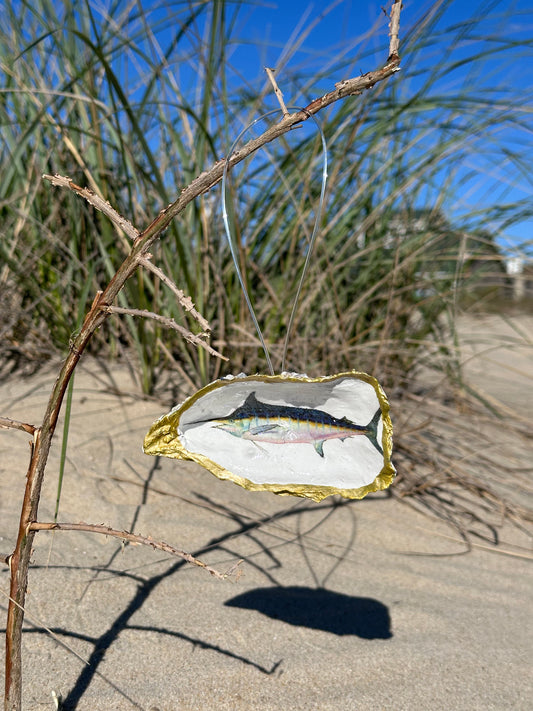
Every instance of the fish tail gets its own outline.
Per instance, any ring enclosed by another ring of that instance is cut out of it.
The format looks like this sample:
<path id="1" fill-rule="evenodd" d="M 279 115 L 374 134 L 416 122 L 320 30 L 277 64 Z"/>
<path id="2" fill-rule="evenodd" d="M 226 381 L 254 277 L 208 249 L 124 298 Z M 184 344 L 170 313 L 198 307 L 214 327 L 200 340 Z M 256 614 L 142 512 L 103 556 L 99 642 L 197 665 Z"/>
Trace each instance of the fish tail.
<path id="1" fill-rule="evenodd" d="M 367 437 L 374 446 L 379 452 L 381 454 L 383 454 L 383 450 L 377 439 L 377 428 L 381 415 L 381 408 L 378 409 L 371 420 L 366 427 L 365 430 L 367 430 L 365 433 Z"/>

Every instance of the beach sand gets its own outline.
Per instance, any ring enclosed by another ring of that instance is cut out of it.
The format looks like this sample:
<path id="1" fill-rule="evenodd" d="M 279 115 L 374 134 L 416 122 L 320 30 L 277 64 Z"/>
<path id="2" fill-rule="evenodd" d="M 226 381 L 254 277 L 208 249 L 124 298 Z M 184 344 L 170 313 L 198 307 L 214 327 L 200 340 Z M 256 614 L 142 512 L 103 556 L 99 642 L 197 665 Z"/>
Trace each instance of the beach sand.
<path id="1" fill-rule="evenodd" d="M 383 492 L 352 503 L 328 499 L 320 504 L 261 492 L 251 493 L 218 479 L 194 464 L 148 457 L 141 452 L 142 439 L 153 421 L 169 409 L 139 394 L 125 370 L 114 368 L 107 372 L 88 358 L 77 371 L 59 521 L 101 523 L 153 537 L 190 552 L 222 572 L 242 559 L 237 574 L 224 581 L 159 551 L 84 532 L 38 532 L 30 575 L 23 649 L 25 710 L 55 709 L 54 695 L 62 700 L 60 708 L 87 711 L 141 709 L 145 710 L 294 711 L 366 709 L 499 710 L 532 708 L 533 570 L 529 536 L 509 523 L 498 529 L 499 547 L 475 537 L 470 551 L 451 526 Z M 510 323 L 492 316 L 465 320 L 461 325 L 468 381 L 526 421 L 531 418 L 533 318 L 522 317 Z M 0 433 L 0 551 L 6 555 L 14 546 L 29 450 L 27 434 L 4 429 Z M 0 414 L 38 425 L 56 374 L 50 370 L 26 379 L 14 376 L 0 386 Z M 52 450 L 39 514 L 42 521 L 53 519 L 61 448 L 61 424 Z M 514 448 L 524 477 L 530 464 L 522 435 Z M 1 569 L 1 590 L 9 591 L 8 571 Z M 492 425 L 495 438 L 505 427 Z"/>

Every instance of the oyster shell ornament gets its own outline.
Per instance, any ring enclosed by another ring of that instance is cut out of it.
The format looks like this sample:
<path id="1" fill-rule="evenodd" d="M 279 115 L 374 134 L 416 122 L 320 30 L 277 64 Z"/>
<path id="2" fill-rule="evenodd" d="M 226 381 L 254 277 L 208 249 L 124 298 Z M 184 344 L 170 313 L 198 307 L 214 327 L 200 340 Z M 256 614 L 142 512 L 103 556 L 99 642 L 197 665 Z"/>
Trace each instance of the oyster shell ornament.
<path id="1" fill-rule="evenodd" d="M 387 488 L 392 482 L 395 471 L 391 462 L 392 430 L 387 399 L 377 381 L 371 376 L 354 371 L 316 379 L 294 374 L 242 376 L 224 378 L 207 385 L 154 424 L 145 438 L 144 449 L 145 453 L 195 461 L 221 479 L 230 480 L 249 490 L 264 490 L 279 494 L 307 497 L 317 501 L 334 494 L 353 499 L 361 498 L 370 492 Z"/>
<path id="2" fill-rule="evenodd" d="M 153 424 L 144 440 L 144 453 L 195 461 L 219 478 L 231 481 L 249 490 L 304 497 L 318 501 L 335 494 L 351 499 L 359 499 L 371 492 L 388 488 L 396 472 L 392 463 L 392 427 L 386 395 L 375 378 L 365 373 L 353 371 L 317 378 L 286 372 L 276 375 L 241 274 L 235 252 L 225 204 L 228 157 L 224 174 L 222 193 L 224 224 L 241 286 L 266 356 L 270 374 L 227 376 L 205 386 Z M 327 155 L 324 135 L 316 119 L 312 117 L 321 135 L 324 159 L 321 196 L 307 255 L 288 326 L 282 363 L 283 370 L 297 302 L 320 220 L 327 174 Z M 239 135 L 229 153 L 231 157 L 239 140 L 252 124 Z M 276 111 L 260 117 L 254 123 L 267 117 Z"/>

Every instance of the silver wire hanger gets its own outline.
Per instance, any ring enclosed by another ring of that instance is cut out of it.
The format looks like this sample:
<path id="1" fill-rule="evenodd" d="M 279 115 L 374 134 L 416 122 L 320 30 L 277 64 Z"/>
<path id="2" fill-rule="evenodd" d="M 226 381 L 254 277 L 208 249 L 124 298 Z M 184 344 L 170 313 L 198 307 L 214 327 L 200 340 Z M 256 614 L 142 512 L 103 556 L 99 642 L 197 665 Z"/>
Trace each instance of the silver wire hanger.
<path id="1" fill-rule="evenodd" d="M 268 349 L 249 296 L 237 258 L 237 254 L 228 216 L 226 198 L 230 159 L 234 152 L 237 145 L 242 138 L 254 125 L 270 116 L 279 113 L 283 113 L 281 109 L 275 109 L 260 116 L 243 129 L 233 143 L 226 158 L 222 182 L 222 211 L 225 230 L 234 265 L 245 300 L 265 355 L 270 374 L 274 376 L 274 370 Z M 322 214 L 327 178 L 327 148 L 325 136 L 321 126 L 317 119 L 300 107 L 287 107 L 291 110 L 305 112 L 314 122 L 320 135 L 322 144 L 323 160 L 322 182 L 320 196 L 314 224 L 301 276 L 298 285 L 287 327 L 281 363 L 281 372 L 285 371 L 289 340 L 295 317 L 297 306 L 315 242 Z"/>

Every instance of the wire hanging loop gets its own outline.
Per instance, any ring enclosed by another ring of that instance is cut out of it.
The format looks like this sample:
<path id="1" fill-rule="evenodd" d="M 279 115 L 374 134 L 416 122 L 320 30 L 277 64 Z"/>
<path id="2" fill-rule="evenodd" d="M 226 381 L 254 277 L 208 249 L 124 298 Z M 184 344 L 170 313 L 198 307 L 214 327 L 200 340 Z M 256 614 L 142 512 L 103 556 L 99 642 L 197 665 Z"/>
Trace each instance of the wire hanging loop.
<path id="1" fill-rule="evenodd" d="M 249 296 L 239 263 L 233 234 L 228 215 L 226 198 L 228 178 L 230 167 L 230 160 L 238 143 L 247 132 L 257 123 L 277 113 L 284 113 L 279 109 L 275 109 L 260 116 L 243 129 L 233 143 L 226 158 L 222 182 L 222 208 L 224 227 L 236 273 L 253 323 L 265 355 L 269 372 L 274 376 L 274 370 L 268 349 Z M 297 288 L 287 327 L 281 363 L 281 372 L 285 371 L 289 341 L 303 284 L 306 276 L 319 227 L 323 209 L 327 177 L 327 146 L 325 136 L 321 126 L 315 116 L 309 113 L 305 109 L 298 107 L 287 107 L 293 111 L 303 111 L 313 120 L 321 137 L 323 160 L 323 164 L 321 190 L 312 233 L 310 239 L 302 271 Z"/>

